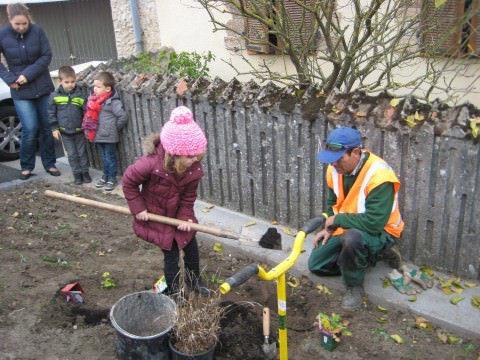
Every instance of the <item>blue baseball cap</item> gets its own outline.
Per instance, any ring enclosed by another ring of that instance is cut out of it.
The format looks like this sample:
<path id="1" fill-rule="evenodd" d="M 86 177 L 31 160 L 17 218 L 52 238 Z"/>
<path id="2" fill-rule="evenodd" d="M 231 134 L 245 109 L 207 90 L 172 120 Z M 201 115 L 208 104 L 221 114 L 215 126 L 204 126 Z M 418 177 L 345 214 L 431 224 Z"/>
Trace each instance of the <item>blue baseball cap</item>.
<path id="1" fill-rule="evenodd" d="M 341 127 L 343 128 L 338 128 L 329 133 L 324 148 L 318 153 L 317 158 L 320 162 L 325 163 L 332 163 L 340 159 L 345 153 L 347 149 L 357 148 L 362 146 L 361 135 L 359 131 L 355 129 L 346 127 Z"/>

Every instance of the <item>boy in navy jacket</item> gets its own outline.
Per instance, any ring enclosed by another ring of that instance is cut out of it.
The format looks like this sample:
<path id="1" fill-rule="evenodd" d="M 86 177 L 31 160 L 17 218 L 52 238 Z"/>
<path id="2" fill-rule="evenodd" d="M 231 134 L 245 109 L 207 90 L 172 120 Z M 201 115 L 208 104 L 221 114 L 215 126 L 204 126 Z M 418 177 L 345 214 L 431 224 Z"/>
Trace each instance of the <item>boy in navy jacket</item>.
<path id="1" fill-rule="evenodd" d="M 60 82 L 59 87 L 50 95 L 48 112 L 50 125 L 55 139 L 59 140 L 61 136 L 72 172 L 74 177 L 74 183 L 80 185 L 83 183 L 90 183 L 92 180 L 89 174 L 89 162 L 86 147 L 87 142 L 82 129 L 82 121 L 86 102 L 85 97 L 81 89 L 76 86 L 76 75 L 74 69 L 69 66 L 61 66 L 58 71 Z"/>

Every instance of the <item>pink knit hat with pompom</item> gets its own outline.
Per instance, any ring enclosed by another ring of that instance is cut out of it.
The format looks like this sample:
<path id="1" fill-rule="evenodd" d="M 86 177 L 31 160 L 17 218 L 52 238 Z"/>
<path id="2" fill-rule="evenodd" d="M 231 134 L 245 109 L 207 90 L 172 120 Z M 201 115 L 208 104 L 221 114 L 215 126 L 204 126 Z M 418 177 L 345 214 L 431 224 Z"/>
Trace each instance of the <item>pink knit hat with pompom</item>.
<path id="1" fill-rule="evenodd" d="M 207 145 L 207 140 L 203 132 L 194 119 L 191 110 L 184 106 L 180 106 L 172 110 L 169 121 L 166 122 L 161 131 L 160 138 L 162 144 L 166 152 L 173 155 L 188 156 L 193 156 L 205 153 Z"/>

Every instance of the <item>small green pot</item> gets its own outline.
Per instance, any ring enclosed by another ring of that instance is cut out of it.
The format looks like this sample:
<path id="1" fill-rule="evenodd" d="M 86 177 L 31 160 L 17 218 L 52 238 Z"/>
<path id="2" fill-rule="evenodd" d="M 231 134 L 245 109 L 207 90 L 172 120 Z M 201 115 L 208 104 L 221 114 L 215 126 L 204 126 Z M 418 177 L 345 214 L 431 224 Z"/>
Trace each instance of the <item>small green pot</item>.
<path id="1" fill-rule="evenodd" d="M 329 351 L 333 351 L 337 346 L 337 343 L 334 338 L 332 334 L 326 332 L 320 331 L 321 341 L 321 346 L 324 348 Z"/>

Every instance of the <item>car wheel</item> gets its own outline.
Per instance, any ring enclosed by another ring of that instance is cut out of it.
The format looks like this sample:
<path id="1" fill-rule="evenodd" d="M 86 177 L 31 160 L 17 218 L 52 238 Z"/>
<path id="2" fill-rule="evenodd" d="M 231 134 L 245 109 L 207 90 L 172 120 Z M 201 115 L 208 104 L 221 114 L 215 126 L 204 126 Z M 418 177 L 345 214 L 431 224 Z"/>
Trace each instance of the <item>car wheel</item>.
<path id="1" fill-rule="evenodd" d="M 5 160 L 13 160 L 19 158 L 21 131 L 21 124 L 15 110 L 14 106 L 10 105 L 0 106 L 0 159 Z"/>

